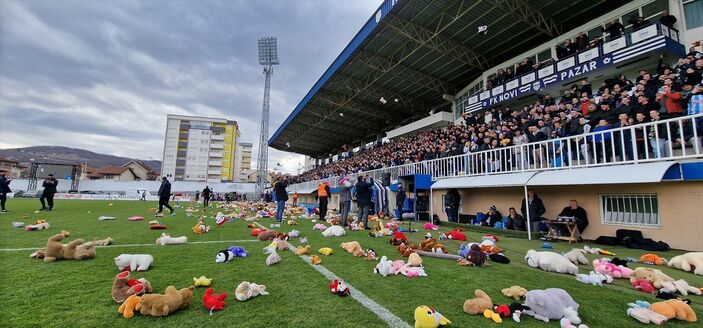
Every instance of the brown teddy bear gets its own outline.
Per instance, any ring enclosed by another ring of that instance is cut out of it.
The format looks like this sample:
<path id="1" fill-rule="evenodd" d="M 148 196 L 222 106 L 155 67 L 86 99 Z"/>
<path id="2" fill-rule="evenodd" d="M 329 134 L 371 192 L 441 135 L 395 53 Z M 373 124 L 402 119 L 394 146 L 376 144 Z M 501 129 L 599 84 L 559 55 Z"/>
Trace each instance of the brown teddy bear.
<path id="1" fill-rule="evenodd" d="M 476 298 L 466 300 L 463 306 L 464 313 L 475 314 L 483 314 L 485 310 L 493 310 L 493 304 L 491 299 L 485 292 L 480 289 L 476 289 L 475 294 Z"/>
<path id="2" fill-rule="evenodd" d="M 651 304 L 650 309 L 654 312 L 662 315 L 668 319 L 672 319 L 675 318 L 679 320 L 684 320 L 690 322 L 696 322 L 697 318 L 696 314 L 690 306 L 690 305 L 680 300 L 674 299 L 664 301 Z"/>
<path id="3" fill-rule="evenodd" d="M 63 259 L 70 259 L 81 260 L 95 257 L 95 249 L 92 242 L 86 243 L 81 239 L 74 240 L 65 245 L 61 243 L 70 233 L 67 231 L 62 231 L 62 232 L 53 236 L 48 239 L 46 248 L 44 252 L 44 262 L 51 262 Z"/>
<path id="4" fill-rule="evenodd" d="M 129 279 L 130 275 L 130 271 L 123 271 L 116 275 L 111 291 L 113 300 L 118 303 L 123 303 L 130 295 L 141 295 L 145 293 L 150 293 L 153 291 L 151 285 L 145 278 L 135 279 Z"/>
<path id="5" fill-rule="evenodd" d="M 416 244 L 411 244 L 407 245 L 403 243 L 397 247 L 397 251 L 398 250 L 400 255 L 404 257 L 407 257 L 414 253 L 420 247 Z"/>
<path id="6" fill-rule="evenodd" d="M 276 238 L 278 234 L 278 232 L 273 230 L 265 230 L 267 231 L 263 231 L 258 234 L 258 239 L 261 241 L 270 241 Z"/>
<path id="7" fill-rule="evenodd" d="M 143 315 L 155 316 L 156 317 L 166 316 L 177 311 L 188 307 L 192 300 L 193 290 L 196 287 L 192 286 L 178 290 L 172 286 L 168 286 L 165 290 L 164 294 L 148 294 L 141 296 L 140 305 L 140 313 Z"/>
<path id="8" fill-rule="evenodd" d="M 424 251 L 430 252 L 432 251 L 432 247 L 437 244 L 437 240 L 434 238 L 427 238 L 420 243 L 420 249 Z"/>
<path id="9" fill-rule="evenodd" d="M 365 253 L 360 245 L 357 241 L 351 241 L 349 242 L 342 243 L 341 242 L 340 247 L 344 249 L 349 253 L 356 257 L 361 257 L 365 255 Z"/>
<path id="10" fill-rule="evenodd" d="M 509 298 L 514 298 L 515 300 L 519 300 L 523 297 L 524 297 L 527 292 L 528 291 L 524 288 L 519 286 L 510 286 L 512 287 L 502 289 L 502 291 L 501 291 L 503 295 Z"/>

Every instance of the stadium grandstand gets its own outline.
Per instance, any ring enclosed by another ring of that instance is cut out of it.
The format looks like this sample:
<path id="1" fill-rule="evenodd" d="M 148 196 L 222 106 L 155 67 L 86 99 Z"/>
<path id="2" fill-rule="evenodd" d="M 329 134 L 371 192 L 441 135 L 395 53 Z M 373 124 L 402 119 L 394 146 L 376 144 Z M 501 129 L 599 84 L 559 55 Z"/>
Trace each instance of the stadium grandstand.
<path id="1" fill-rule="evenodd" d="M 332 209 L 338 204 L 338 181 L 345 176 L 369 176 L 384 183 L 375 201 L 379 210 L 401 216 L 402 212 L 411 212 L 414 218 L 473 222 L 479 212 L 507 212 L 513 207 L 529 222 L 511 228 L 528 230 L 545 229 L 541 221 L 563 215 L 562 208 L 575 199 L 591 219 L 587 229 L 582 226 L 581 237 L 591 240 L 623 228 L 640 230 L 648 237 L 666 241 L 674 247 L 703 250 L 703 242 L 695 232 L 702 230 L 700 196 L 703 192 L 703 96 L 702 1 L 573 1 L 537 0 L 415 1 L 385 0 L 271 137 L 268 146 L 309 156 L 315 163 L 313 168 L 293 178 L 290 190 L 300 193 L 302 202 L 313 202 L 318 185 L 328 181 L 333 188 Z M 532 206 L 521 206 L 525 199 L 534 200 L 531 188 L 544 202 L 544 210 L 537 214 Z M 404 184 L 410 197 L 403 205 L 394 202 L 398 183 Z M 507 226 L 513 215 L 502 218 L 501 226 Z M 683 232 L 680 226 L 697 227 Z"/>

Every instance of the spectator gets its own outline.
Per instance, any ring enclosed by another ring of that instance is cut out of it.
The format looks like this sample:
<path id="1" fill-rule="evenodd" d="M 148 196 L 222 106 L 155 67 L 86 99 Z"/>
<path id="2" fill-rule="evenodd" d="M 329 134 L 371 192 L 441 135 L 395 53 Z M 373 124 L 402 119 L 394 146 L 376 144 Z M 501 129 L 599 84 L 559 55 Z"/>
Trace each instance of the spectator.
<path id="1" fill-rule="evenodd" d="M 598 133 L 593 136 L 594 148 L 596 163 L 604 163 L 602 158 L 605 158 L 605 162 L 610 162 L 611 160 L 612 147 L 611 146 L 611 141 L 612 133 Z M 605 131 L 611 129 L 611 127 L 605 119 L 600 119 L 597 126 L 591 131 L 595 133 Z"/>
<path id="2" fill-rule="evenodd" d="M 616 132 L 614 137 L 615 139 L 616 155 L 619 156 L 621 161 L 625 161 L 634 159 L 632 151 L 632 133 L 630 129 L 624 129 Z M 614 126 L 614 128 L 625 128 L 631 126 L 630 119 L 627 113 L 619 113 L 618 122 Z"/>
<path id="3" fill-rule="evenodd" d="M 682 96 L 680 92 L 675 92 L 671 90 L 671 86 L 667 85 L 664 85 L 661 91 L 657 93 L 656 101 L 661 104 L 661 108 L 660 113 L 665 114 L 665 117 L 668 118 L 678 117 L 682 115 L 683 111 L 681 102 Z"/>
<path id="4" fill-rule="evenodd" d="M 610 23 L 607 28 L 602 29 L 603 32 L 608 32 L 609 36 L 609 41 L 611 41 L 620 37 L 621 37 L 625 29 L 623 25 L 620 23 L 618 19 L 613 19 Z"/>
<path id="5" fill-rule="evenodd" d="M 279 176 L 276 180 L 273 185 L 274 192 L 276 197 L 277 209 L 276 218 L 278 223 L 281 223 L 283 219 L 283 213 L 285 208 L 285 204 L 288 199 L 288 195 L 286 189 L 288 185 L 287 180 L 283 176 Z M 229 198 L 228 196 L 225 197 Z"/>
<path id="6" fill-rule="evenodd" d="M 328 198 L 331 197 L 331 193 L 330 189 L 329 182 L 325 181 L 318 186 L 317 194 L 319 205 L 320 218 L 319 219 L 320 221 L 325 222 L 326 215 L 328 210 Z"/>
<path id="7" fill-rule="evenodd" d="M 515 208 L 510 206 L 509 211 L 507 229 L 514 230 L 522 231 L 526 231 L 525 218 L 524 220 L 523 216 L 517 213 Z"/>
<path id="8" fill-rule="evenodd" d="M 483 219 L 481 223 L 482 226 L 486 226 L 493 227 L 497 222 L 501 222 L 502 220 L 502 215 L 497 209 L 495 205 L 492 205 L 489 210 L 488 213 Z"/>
<path id="9" fill-rule="evenodd" d="M 653 153 L 654 158 L 660 158 L 667 157 L 667 131 L 666 124 L 658 124 L 656 125 L 650 125 L 647 129 L 649 142 L 651 146 Z M 661 120 L 660 115 L 658 110 L 650 110 L 650 122 L 656 122 Z"/>
<path id="10" fill-rule="evenodd" d="M 661 24 L 670 28 L 673 28 L 673 26 L 677 21 L 676 17 L 672 15 L 669 14 L 668 10 L 663 10 L 660 17 L 659 21 Z"/>
<path id="11" fill-rule="evenodd" d="M 297 206 L 298 204 L 299 194 L 297 190 L 293 193 L 293 206 Z"/>
<path id="12" fill-rule="evenodd" d="M 633 31 L 634 30 L 636 31 L 650 25 L 650 22 L 643 17 L 642 16 L 638 16 L 637 19 L 632 22 Z"/>
<path id="13" fill-rule="evenodd" d="M 397 186 L 398 188 L 396 194 L 396 203 L 397 209 L 398 215 L 399 213 L 398 219 L 402 220 L 402 216 L 404 203 L 406 198 L 406 192 L 401 182 L 398 182 Z"/>
<path id="14" fill-rule="evenodd" d="M 579 33 L 576 38 L 576 47 L 578 51 L 582 51 L 588 48 L 589 46 L 589 39 L 587 35 L 583 32 L 579 32 Z"/>
<path id="15" fill-rule="evenodd" d="M 6 173 L 7 171 L 3 169 L 0 169 L 0 213 L 6 213 L 8 212 L 6 208 L 7 194 L 12 192 L 9 186 L 12 180 L 6 178 Z"/>
<path id="16" fill-rule="evenodd" d="M 563 208 L 559 215 L 565 217 L 572 217 L 576 218 L 576 223 L 580 234 L 583 234 L 585 230 L 589 223 L 588 220 L 587 215 L 585 210 L 579 206 L 576 200 L 573 199 L 569 201 L 569 206 Z"/>
<path id="17" fill-rule="evenodd" d="M 198 190 L 196 190 L 195 195 L 195 199 L 196 203 L 199 202 L 200 195 L 200 191 Z"/>
<path id="18" fill-rule="evenodd" d="M 527 193 L 528 195 L 527 200 L 523 198 L 521 208 L 521 212 L 524 217 L 529 219 L 531 226 L 531 232 L 543 230 L 542 224 L 543 216 L 546 211 L 546 209 L 542 201 L 538 196 L 533 189 L 528 189 Z M 529 204 L 529 217 L 527 214 L 527 205 L 525 204 Z"/>
<path id="19" fill-rule="evenodd" d="M 448 222 L 458 222 L 458 215 L 461 197 L 456 189 L 451 189 L 445 194 L 444 201 L 445 211 L 448 217 Z"/>
<path id="20" fill-rule="evenodd" d="M 340 191 L 340 209 L 341 221 L 340 223 L 343 228 L 345 226 L 349 223 L 347 222 L 351 208 L 352 197 L 351 192 L 352 184 L 348 176 L 344 176 L 340 181 L 339 187 Z"/>
<path id="21" fill-rule="evenodd" d="M 368 226 L 368 218 L 371 206 L 371 199 L 372 193 L 371 189 L 373 186 L 373 178 L 370 179 L 370 182 L 366 182 L 366 176 L 359 176 L 357 179 L 357 183 L 355 187 L 356 196 L 358 207 L 358 221 L 363 222 L 363 225 L 366 230 L 371 230 Z"/>

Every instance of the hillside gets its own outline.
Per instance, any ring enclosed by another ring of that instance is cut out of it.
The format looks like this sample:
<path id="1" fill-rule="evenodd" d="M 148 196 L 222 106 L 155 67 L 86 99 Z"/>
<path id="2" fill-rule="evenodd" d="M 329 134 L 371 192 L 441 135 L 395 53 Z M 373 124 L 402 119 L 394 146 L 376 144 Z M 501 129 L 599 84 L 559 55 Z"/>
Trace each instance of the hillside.
<path id="1" fill-rule="evenodd" d="M 33 158 L 37 162 L 43 161 L 55 163 L 87 163 L 92 167 L 100 168 L 101 167 L 122 165 L 132 160 L 140 161 L 145 163 L 155 171 L 160 171 L 161 167 L 161 161 L 155 160 L 142 160 L 92 152 L 87 150 L 74 148 L 55 146 L 34 146 L 30 147 L 9 149 L 0 149 L 0 156 L 14 159 L 25 165 L 31 162 Z"/>

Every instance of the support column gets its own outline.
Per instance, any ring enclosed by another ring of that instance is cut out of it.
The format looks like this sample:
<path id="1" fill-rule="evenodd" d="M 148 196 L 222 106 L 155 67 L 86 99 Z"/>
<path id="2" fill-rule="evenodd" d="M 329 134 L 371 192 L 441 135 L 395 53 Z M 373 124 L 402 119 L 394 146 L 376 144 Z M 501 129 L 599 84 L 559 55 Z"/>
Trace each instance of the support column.
<path id="1" fill-rule="evenodd" d="M 524 187 L 524 195 L 526 211 L 526 215 L 527 217 L 525 218 L 527 223 L 528 240 L 531 240 L 531 230 L 530 211 L 530 205 L 528 197 L 527 186 L 526 184 Z"/>

